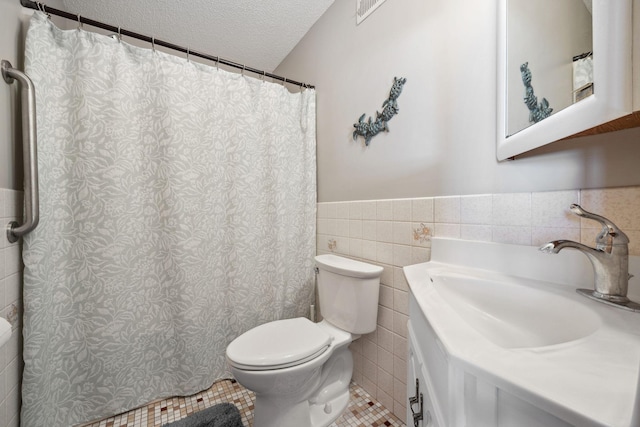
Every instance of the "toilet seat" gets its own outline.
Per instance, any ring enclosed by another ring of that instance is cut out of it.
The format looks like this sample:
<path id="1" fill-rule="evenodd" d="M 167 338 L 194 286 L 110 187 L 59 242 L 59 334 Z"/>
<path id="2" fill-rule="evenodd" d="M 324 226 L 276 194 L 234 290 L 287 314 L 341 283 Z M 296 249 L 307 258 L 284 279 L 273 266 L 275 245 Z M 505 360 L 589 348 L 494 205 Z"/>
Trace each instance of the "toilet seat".
<path id="1" fill-rule="evenodd" d="M 302 364 L 319 356 L 327 350 L 332 340 L 332 336 L 322 328 L 304 317 L 270 322 L 256 327 L 242 334 L 229 344 L 227 351 L 227 358 L 229 363 L 238 369 L 259 371 L 264 370 L 282 369 Z"/>

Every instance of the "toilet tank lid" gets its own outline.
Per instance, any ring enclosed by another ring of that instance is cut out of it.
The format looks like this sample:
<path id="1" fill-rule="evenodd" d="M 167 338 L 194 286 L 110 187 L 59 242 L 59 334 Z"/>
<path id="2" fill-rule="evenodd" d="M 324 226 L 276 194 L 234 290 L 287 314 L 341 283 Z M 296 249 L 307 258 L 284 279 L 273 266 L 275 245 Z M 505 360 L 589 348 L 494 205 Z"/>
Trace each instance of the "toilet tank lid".
<path id="1" fill-rule="evenodd" d="M 383 270 L 382 267 L 330 254 L 316 255 L 315 260 L 319 269 L 329 271 L 338 274 L 351 277 L 360 278 L 375 278 L 380 276 Z"/>

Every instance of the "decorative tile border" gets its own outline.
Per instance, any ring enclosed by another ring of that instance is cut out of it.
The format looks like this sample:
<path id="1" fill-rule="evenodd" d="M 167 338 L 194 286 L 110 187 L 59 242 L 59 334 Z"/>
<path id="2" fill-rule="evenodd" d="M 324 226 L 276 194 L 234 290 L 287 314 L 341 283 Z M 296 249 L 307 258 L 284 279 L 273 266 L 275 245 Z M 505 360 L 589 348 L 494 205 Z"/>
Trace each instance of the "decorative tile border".
<path id="1" fill-rule="evenodd" d="M 318 242 L 328 242 L 332 246 L 330 250 L 341 254 L 362 257 L 362 247 L 368 245 L 358 240 L 376 242 L 376 256 L 372 261 L 389 262 L 388 248 L 377 244 L 388 244 L 429 247 L 427 236 L 457 238 L 536 246 L 541 245 L 549 239 L 566 238 L 578 239 L 585 244 L 592 244 L 600 227 L 597 222 L 581 219 L 569 212 L 570 203 L 579 203 L 586 209 L 609 218 L 631 237 L 630 253 L 640 256 L 640 187 L 619 188 L 530 193 L 515 193 L 424 198 L 318 203 Z M 326 247 L 318 247 L 318 251 L 327 251 Z M 386 259 L 377 259 L 378 254 Z"/>

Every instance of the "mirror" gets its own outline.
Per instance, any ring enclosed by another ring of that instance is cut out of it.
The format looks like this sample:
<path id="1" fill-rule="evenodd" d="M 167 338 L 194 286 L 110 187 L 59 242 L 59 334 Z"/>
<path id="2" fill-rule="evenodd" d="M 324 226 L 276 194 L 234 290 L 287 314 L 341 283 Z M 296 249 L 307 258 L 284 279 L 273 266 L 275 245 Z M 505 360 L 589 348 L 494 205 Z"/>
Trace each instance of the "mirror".
<path id="1" fill-rule="evenodd" d="M 593 88 L 592 59 L 592 21 L 591 2 L 587 0 L 507 0 L 507 50 L 506 54 L 507 100 L 506 110 L 507 118 L 507 135 L 512 135 L 552 114 L 556 113 L 591 94 Z M 528 75 L 528 83 L 525 87 L 525 75 Z M 576 91 L 574 98 L 574 86 Z"/>
<path id="2" fill-rule="evenodd" d="M 498 101 L 497 154 L 498 160 L 503 160 L 631 113 L 632 107 L 631 80 L 631 51 L 632 29 L 631 0 L 499 0 L 498 33 Z"/>

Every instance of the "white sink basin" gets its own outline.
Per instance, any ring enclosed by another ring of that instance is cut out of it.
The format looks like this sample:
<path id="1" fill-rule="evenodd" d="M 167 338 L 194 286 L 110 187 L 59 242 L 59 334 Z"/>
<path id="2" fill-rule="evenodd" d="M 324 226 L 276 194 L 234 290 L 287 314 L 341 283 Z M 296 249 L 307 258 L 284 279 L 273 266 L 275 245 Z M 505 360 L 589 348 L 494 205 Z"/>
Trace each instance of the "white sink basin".
<path id="1" fill-rule="evenodd" d="M 521 399 L 566 422 L 551 425 L 640 427 L 640 314 L 608 306 L 581 296 L 574 291 L 578 288 L 590 288 L 593 283 L 593 269 L 586 257 L 577 251 L 569 251 L 553 256 L 541 253 L 534 247 L 433 238 L 431 262 L 403 267 L 410 291 L 410 323 L 423 319 L 434 338 L 432 348 L 440 348 L 445 355 L 443 359 L 451 366 Z M 630 272 L 636 276 L 630 280 L 629 297 L 640 300 L 640 257 L 630 257 Z M 448 375 L 446 369 L 433 374 L 439 377 Z M 452 378 L 444 377 L 442 384 L 451 384 Z M 512 423 L 510 425 L 537 425 L 542 424 Z"/>
<path id="2" fill-rule="evenodd" d="M 590 309 L 579 303 L 562 295 L 518 283 L 516 277 L 502 281 L 488 280 L 472 276 L 448 272 L 431 274 L 430 277 L 435 289 L 442 297 L 468 325 L 498 346 L 505 348 L 519 348 L 547 346 L 580 339 L 595 332 L 601 324 L 600 317 Z"/>

